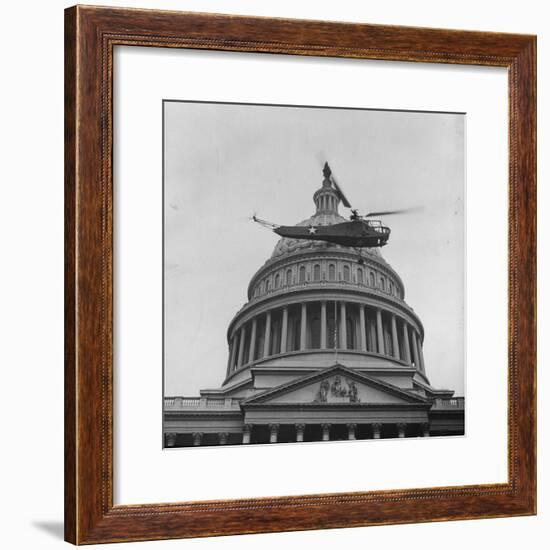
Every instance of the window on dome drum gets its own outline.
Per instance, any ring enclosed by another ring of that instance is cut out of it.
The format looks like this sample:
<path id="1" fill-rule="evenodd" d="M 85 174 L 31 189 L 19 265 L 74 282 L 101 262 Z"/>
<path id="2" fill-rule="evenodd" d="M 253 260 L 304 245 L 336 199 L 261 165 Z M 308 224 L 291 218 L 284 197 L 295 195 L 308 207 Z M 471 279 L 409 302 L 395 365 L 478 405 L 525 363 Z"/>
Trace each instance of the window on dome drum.
<path id="1" fill-rule="evenodd" d="M 300 348 L 301 317 L 301 308 L 297 305 L 291 305 L 288 309 L 288 317 L 287 340 L 287 351 L 298 351 Z"/>
<path id="2" fill-rule="evenodd" d="M 410 351 L 411 363 L 416 366 L 416 363 L 414 359 L 415 356 L 414 351 L 414 345 L 413 340 L 415 337 L 415 331 L 411 326 L 409 329 L 409 343 Z"/>
<path id="3" fill-rule="evenodd" d="M 242 360 L 242 365 L 248 364 L 249 360 L 248 354 L 250 349 L 251 333 L 251 324 L 249 323 L 248 322 L 245 328 L 245 337 L 243 353 Z"/>
<path id="4" fill-rule="evenodd" d="M 371 351 L 374 353 L 380 353 L 383 351 L 379 347 L 378 343 L 377 334 L 377 328 L 376 315 L 375 311 L 371 311 L 369 323 L 369 339 L 371 347 Z"/>
<path id="5" fill-rule="evenodd" d="M 306 281 L 306 271 L 305 266 L 300 266 L 299 271 L 299 282 L 302 283 Z"/>
<path id="6" fill-rule="evenodd" d="M 274 285 L 276 289 L 278 289 L 280 285 L 280 275 L 277 273 L 275 276 L 275 285 Z"/>
<path id="7" fill-rule="evenodd" d="M 344 265 L 343 270 L 343 280 L 346 282 L 350 282 L 350 268 L 348 265 Z"/>
<path id="8" fill-rule="evenodd" d="M 384 277 L 381 277 L 380 280 L 380 286 L 381 290 L 385 291 L 385 281 Z"/>
<path id="9" fill-rule="evenodd" d="M 348 314 L 346 317 L 346 343 L 347 349 L 352 350 L 356 349 L 355 319 L 354 316 Z"/>
<path id="10" fill-rule="evenodd" d="M 232 370 L 236 370 L 238 367 L 238 360 L 240 345 L 240 341 L 239 334 L 237 331 L 234 341 L 235 352 L 233 358 L 232 367 L 231 365 Z"/>
<path id="11" fill-rule="evenodd" d="M 290 286 L 292 283 L 292 270 L 288 269 L 286 273 L 286 282 L 287 286 Z"/>
<path id="12" fill-rule="evenodd" d="M 363 270 L 360 268 L 358 268 L 357 271 L 357 283 L 359 284 L 363 284 Z"/>
<path id="13" fill-rule="evenodd" d="M 309 349 L 320 349 L 321 345 L 321 307 L 319 303 L 308 303 L 307 318 L 307 342 L 306 347 Z"/>
<path id="14" fill-rule="evenodd" d="M 399 355 L 400 358 L 403 359 L 406 357 L 405 348 L 405 343 L 403 337 L 403 331 L 405 323 L 404 321 L 398 321 L 397 324 L 398 335 Z"/>
<path id="15" fill-rule="evenodd" d="M 370 276 L 369 277 L 370 281 L 370 285 L 371 287 L 375 287 L 375 276 L 373 272 L 370 272 Z"/>
<path id="16" fill-rule="evenodd" d="M 272 312 L 271 319 L 270 347 L 269 354 L 272 355 L 279 354 L 281 351 L 281 339 L 282 317 L 282 310 Z"/>
<path id="17" fill-rule="evenodd" d="M 270 280 L 266 280 L 265 285 L 266 292 L 269 292 L 270 290 L 271 285 L 271 281 Z"/>
<path id="18" fill-rule="evenodd" d="M 336 278 L 336 269 L 334 264 L 330 264 L 329 267 L 329 279 L 330 281 L 334 281 Z"/>
<path id="19" fill-rule="evenodd" d="M 385 353 L 385 355 L 389 356 L 393 356 L 394 352 L 393 347 L 393 343 L 391 329 L 390 320 L 387 315 L 383 314 L 382 316 L 383 334 Z"/>
<path id="20" fill-rule="evenodd" d="M 258 318 L 257 319 L 257 323 L 256 342 L 255 349 L 254 360 L 257 360 L 263 358 L 263 353 L 265 337 L 265 317 L 263 316 Z"/>
<path id="21" fill-rule="evenodd" d="M 321 270 L 320 265 L 316 264 L 315 266 L 314 264 L 313 279 L 315 281 L 320 281 L 321 277 Z"/>

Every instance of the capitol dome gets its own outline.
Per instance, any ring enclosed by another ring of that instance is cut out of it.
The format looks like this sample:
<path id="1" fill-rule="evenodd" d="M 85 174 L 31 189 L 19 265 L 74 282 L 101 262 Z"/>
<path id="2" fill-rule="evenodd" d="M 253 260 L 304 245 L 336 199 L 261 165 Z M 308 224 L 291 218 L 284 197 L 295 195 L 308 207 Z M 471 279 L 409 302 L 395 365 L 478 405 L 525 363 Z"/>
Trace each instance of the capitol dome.
<path id="1" fill-rule="evenodd" d="M 307 372 L 330 367 L 336 360 L 355 369 L 383 375 L 388 380 L 407 373 L 423 384 L 429 384 L 425 371 L 422 350 L 424 331 L 421 321 L 405 301 L 405 290 L 401 278 L 382 256 L 379 248 L 352 248 L 318 240 L 307 240 L 284 237 L 278 240 L 270 257 L 252 277 L 248 287 L 248 301 L 234 317 L 228 328 L 229 359 L 224 386 L 231 386 L 254 376 L 258 381 L 262 370 L 270 370 L 270 383 L 275 384 L 287 379 L 290 373 Z M 327 226 L 347 221 L 339 212 L 342 194 L 333 184 L 329 171 L 313 196 L 316 210 L 311 217 L 299 222 L 297 226 Z"/>

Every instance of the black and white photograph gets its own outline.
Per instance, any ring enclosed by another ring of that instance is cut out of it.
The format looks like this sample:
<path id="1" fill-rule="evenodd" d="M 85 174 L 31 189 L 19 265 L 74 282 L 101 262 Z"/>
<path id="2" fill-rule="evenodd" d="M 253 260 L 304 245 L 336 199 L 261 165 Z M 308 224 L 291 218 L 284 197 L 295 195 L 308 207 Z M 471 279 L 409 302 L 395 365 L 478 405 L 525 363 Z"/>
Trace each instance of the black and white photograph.
<path id="1" fill-rule="evenodd" d="M 164 328 L 163 359 L 163 442 L 165 448 L 250 444 L 264 444 L 464 435 L 465 383 L 464 323 L 465 269 L 465 113 L 164 100 L 163 105 L 163 206 L 164 210 L 163 265 Z"/>

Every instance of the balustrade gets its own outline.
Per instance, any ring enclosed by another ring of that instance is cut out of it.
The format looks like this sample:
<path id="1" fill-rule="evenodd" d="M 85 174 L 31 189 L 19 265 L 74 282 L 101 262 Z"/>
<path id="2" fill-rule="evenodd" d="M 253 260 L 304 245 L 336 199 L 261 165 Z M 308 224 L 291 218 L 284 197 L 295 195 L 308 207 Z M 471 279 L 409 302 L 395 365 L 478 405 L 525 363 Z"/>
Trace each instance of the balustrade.
<path id="1" fill-rule="evenodd" d="M 178 410 L 202 408 L 223 409 L 239 407 L 240 398 L 228 398 L 224 397 L 216 398 L 198 398 L 176 397 L 166 397 L 164 400 L 164 406 L 165 410 Z"/>

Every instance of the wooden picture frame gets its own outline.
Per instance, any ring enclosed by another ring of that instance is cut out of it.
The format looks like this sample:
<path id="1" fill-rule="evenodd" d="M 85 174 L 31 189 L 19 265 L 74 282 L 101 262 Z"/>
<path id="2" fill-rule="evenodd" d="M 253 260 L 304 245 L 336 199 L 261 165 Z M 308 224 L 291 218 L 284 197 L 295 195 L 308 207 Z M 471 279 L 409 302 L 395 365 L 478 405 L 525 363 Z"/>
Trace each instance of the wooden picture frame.
<path id="1" fill-rule="evenodd" d="M 76 6 L 65 10 L 65 506 L 65 540 L 77 544 L 176 538 L 528 515 L 536 514 L 536 318 L 536 37 L 521 35 L 203 14 Z M 308 495 L 290 497 L 143 505 L 113 505 L 113 233 L 112 116 L 113 48 L 117 45 L 252 52 L 505 67 L 509 76 L 509 219 L 508 442 L 508 482 L 499 484 Z"/>

